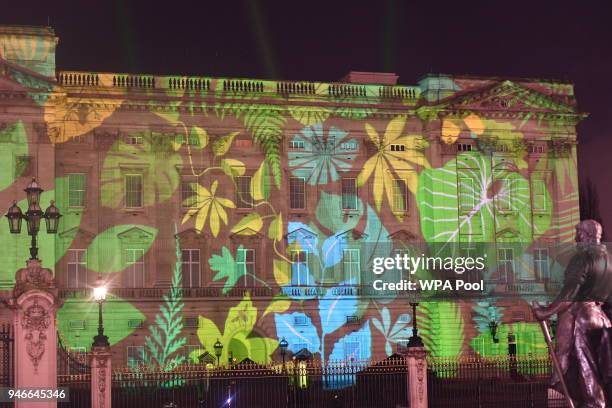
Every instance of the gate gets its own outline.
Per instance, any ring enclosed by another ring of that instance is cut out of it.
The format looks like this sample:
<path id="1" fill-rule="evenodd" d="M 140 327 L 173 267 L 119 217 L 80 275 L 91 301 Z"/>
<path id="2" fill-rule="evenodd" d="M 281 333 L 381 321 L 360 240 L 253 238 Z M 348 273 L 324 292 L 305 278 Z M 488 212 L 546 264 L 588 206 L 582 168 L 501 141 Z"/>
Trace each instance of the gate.
<path id="1" fill-rule="evenodd" d="M 57 369 L 58 387 L 65 387 L 69 389 L 69 402 L 64 402 L 58 403 L 58 407 L 65 408 L 89 408 L 91 405 L 91 368 L 89 364 L 89 354 L 85 352 L 76 352 L 66 349 L 58 333 L 57 350 Z"/>
<path id="2" fill-rule="evenodd" d="M 14 335 L 11 324 L 4 323 L 0 325 L 0 386 L 5 387 L 12 387 L 14 384 Z"/>

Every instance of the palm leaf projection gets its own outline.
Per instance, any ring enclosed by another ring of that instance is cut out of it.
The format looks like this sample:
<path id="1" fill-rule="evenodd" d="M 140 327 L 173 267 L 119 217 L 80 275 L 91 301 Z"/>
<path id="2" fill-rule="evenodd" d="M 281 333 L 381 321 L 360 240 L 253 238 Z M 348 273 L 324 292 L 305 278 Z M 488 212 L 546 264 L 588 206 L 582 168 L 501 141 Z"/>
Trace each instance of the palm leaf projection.
<path id="1" fill-rule="evenodd" d="M 251 102 L 258 98 L 235 92 L 223 92 L 218 89 L 217 96 L 222 95 L 229 99 L 236 99 L 240 101 L 236 102 L 226 103 L 216 103 L 215 108 L 216 115 L 222 118 L 230 114 L 243 122 L 247 131 L 251 133 L 254 141 L 261 146 L 266 156 L 267 162 L 270 165 L 276 186 L 280 188 L 282 175 L 281 170 L 281 161 L 280 146 L 283 133 L 283 128 L 287 120 L 283 115 L 281 106 L 266 104 L 258 104 Z"/>
<path id="2" fill-rule="evenodd" d="M 418 326 L 424 342 L 428 351 L 435 357 L 447 357 L 460 355 L 464 344 L 464 320 L 461 314 L 461 309 L 460 304 L 452 302 L 424 302 L 419 304 Z"/>
<path id="3" fill-rule="evenodd" d="M 146 359 L 148 364 L 154 364 L 168 371 L 173 369 L 178 365 L 185 361 L 185 356 L 179 353 L 181 347 L 185 345 L 186 341 L 185 337 L 179 337 L 183 328 L 183 317 L 181 312 L 184 307 L 181 288 L 182 274 L 181 253 L 178 236 L 175 239 L 176 255 L 176 259 L 172 281 L 172 285 L 168 294 L 163 295 L 163 302 L 160 306 L 160 311 L 155 318 L 155 324 L 149 326 L 150 336 L 145 336 L 145 343 L 147 348 Z"/>

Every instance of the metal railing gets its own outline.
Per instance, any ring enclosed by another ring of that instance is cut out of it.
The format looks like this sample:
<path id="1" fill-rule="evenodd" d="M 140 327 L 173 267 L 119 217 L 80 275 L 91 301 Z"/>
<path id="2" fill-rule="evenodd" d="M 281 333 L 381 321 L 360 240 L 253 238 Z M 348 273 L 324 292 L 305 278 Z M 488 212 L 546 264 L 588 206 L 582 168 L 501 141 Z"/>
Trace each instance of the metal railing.
<path id="1" fill-rule="evenodd" d="M 564 403 L 560 394 L 549 393 L 549 384 L 551 372 L 551 361 L 547 355 L 532 355 L 528 356 L 460 357 L 428 358 L 428 386 L 429 406 L 435 408 L 452 406 L 458 408 L 467 407 L 471 408 L 490 407 L 500 408 L 519 407 L 563 407 Z"/>

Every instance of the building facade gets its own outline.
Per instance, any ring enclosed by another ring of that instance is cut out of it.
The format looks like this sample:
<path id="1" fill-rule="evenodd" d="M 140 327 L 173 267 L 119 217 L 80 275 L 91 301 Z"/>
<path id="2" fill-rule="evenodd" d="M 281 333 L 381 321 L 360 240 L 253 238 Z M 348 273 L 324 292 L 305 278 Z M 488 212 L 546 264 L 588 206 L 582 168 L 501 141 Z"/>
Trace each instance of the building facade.
<path id="1" fill-rule="evenodd" d="M 63 215 L 58 235 L 39 235 L 40 258 L 55 274 L 64 303 L 57 316 L 62 342 L 75 350 L 89 349 L 97 324 L 96 309 L 90 300 L 91 286 L 101 277 L 113 293 L 104 306 L 104 320 L 116 366 L 151 361 L 167 366 L 211 354 L 218 339 L 223 345 L 221 360 L 249 358 L 262 363 L 279 358 L 278 341 L 286 337 L 291 354 L 306 349 L 323 361 L 350 359 L 381 359 L 397 350 L 411 336 L 413 315 L 408 303 L 416 299 L 410 292 L 380 293 L 373 289 L 372 259 L 431 249 L 432 245 L 461 244 L 468 253 L 473 243 L 493 246 L 485 279 L 490 290 L 481 296 L 457 299 L 419 298 L 418 321 L 427 347 L 433 355 L 450 356 L 464 353 L 505 354 L 509 332 L 515 334 L 519 353 L 546 352 L 543 339 L 530 313 L 524 293 L 544 293 L 550 284 L 554 260 L 547 248 L 573 239 L 573 227 L 579 220 L 576 156 L 576 124 L 585 116 L 577 111 L 572 84 L 554 81 L 426 74 L 416 85 L 398 85 L 396 75 L 352 72 L 338 83 L 55 71 L 56 36 L 51 28 L 1 27 L 0 32 L 0 207 L 25 199 L 22 190 L 33 176 L 44 187 L 43 208 L 53 199 Z M 10 235 L 6 226 L 0 229 L 4 260 L 0 266 L 0 281 L 6 294 L 12 286 L 15 272 L 28 257 L 28 235 Z M 409 278 L 400 271 L 390 271 L 386 280 Z M 518 294 L 499 300 L 493 292 Z"/>

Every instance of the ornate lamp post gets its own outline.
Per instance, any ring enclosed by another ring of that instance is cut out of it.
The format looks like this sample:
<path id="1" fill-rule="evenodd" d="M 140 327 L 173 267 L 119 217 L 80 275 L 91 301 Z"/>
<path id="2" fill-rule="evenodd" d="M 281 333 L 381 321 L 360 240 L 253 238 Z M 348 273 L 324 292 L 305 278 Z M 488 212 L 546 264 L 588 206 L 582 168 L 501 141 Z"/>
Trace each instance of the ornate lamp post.
<path id="1" fill-rule="evenodd" d="M 93 347 L 109 347 L 108 337 L 104 333 L 103 318 L 102 309 L 104 301 L 106 300 L 107 290 L 105 283 L 100 277 L 96 282 L 94 286 L 93 292 L 93 296 L 94 300 L 98 303 L 98 334 L 94 338 Z"/>
<path id="2" fill-rule="evenodd" d="M 283 373 L 285 370 L 285 362 L 286 352 L 289 344 L 288 344 L 287 340 L 283 337 L 279 343 L 280 352 L 282 357 L 282 365 Z"/>
<path id="3" fill-rule="evenodd" d="M 497 333 L 498 325 L 497 321 L 492 319 L 489 323 L 488 326 L 494 343 L 499 343 L 499 338 L 498 340 Z"/>
<path id="4" fill-rule="evenodd" d="M 37 259 L 38 251 L 36 238 L 40 228 L 40 223 L 41 219 L 45 219 L 46 223 L 47 233 L 53 234 L 57 233 L 59 218 L 62 216 L 52 200 L 50 206 L 43 212 L 40 206 L 40 196 L 43 190 L 33 177 L 31 182 L 24 191 L 26 192 L 28 204 L 28 209 L 24 215 L 15 200 L 6 215 L 8 220 L 10 233 L 19 234 L 21 231 L 21 226 L 22 220 L 26 220 L 28 233 L 32 237 L 31 242 L 30 255 L 32 260 Z"/>
<path id="5" fill-rule="evenodd" d="M 215 354 L 217 358 L 218 365 L 220 365 L 220 358 L 222 354 L 223 346 L 223 345 L 218 338 L 216 342 L 214 345 Z"/>
<path id="6" fill-rule="evenodd" d="M 410 302 L 410 306 L 412 307 L 413 319 L 413 330 L 412 335 L 409 339 L 407 347 L 425 347 L 421 337 L 418 335 L 417 318 L 417 310 L 418 302 Z"/>

